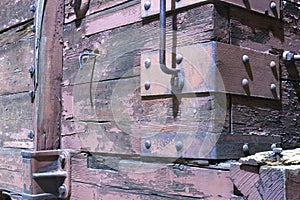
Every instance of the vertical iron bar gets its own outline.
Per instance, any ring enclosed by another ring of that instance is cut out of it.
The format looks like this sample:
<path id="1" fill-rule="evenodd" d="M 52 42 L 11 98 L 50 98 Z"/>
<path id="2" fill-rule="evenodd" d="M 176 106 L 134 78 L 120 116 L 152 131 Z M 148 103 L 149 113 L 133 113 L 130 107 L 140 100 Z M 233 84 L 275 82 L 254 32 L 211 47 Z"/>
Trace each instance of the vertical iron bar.
<path id="1" fill-rule="evenodd" d="M 166 0 L 160 0 L 160 44 L 159 55 L 159 59 L 160 67 L 163 72 L 167 74 L 178 75 L 179 70 L 166 67 Z"/>

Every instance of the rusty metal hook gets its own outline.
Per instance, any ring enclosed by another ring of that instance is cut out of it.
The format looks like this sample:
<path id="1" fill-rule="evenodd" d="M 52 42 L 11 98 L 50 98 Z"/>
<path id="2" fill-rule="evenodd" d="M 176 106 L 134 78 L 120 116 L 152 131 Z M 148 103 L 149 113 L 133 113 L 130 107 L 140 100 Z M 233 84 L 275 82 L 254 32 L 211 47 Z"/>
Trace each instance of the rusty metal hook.
<path id="1" fill-rule="evenodd" d="M 93 53 L 86 51 L 85 51 L 79 55 L 78 60 L 79 58 L 79 63 L 80 69 L 82 69 L 83 65 L 82 61 L 84 56 L 95 56 L 93 57 L 99 56 L 99 54 Z"/>

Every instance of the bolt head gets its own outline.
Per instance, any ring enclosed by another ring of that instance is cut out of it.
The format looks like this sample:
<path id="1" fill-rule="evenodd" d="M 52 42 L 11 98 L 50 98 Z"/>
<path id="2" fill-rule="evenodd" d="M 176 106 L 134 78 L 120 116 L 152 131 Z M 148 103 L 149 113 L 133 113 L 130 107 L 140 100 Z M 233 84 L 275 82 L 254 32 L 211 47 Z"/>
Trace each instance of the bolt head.
<path id="1" fill-rule="evenodd" d="M 149 10 L 151 6 L 151 1 L 150 0 L 146 0 L 146 2 L 144 4 L 144 8 L 145 10 Z"/>
<path id="2" fill-rule="evenodd" d="M 276 148 L 278 147 L 274 148 L 273 147 L 273 152 L 274 154 L 278 154 L 282 153 L 282 148 Z"/>
<path id="3" fill-rule="evenodd" d="M 36 29 L 35 25 L 31 25 L 30 27 L 30 31 L 35 32 L 36 30 Z"/>
<path id="4" fill-rule="evenodd" d="M 243 55 L 242 58 L 243 63 L 248 63 L 249 61 L 249 57 L 247 55 Z"/>
<path id="5" fill-rule="evenodd" d="M 183 144 L 182 141 L 177 141 L 175 147 L 176 145 L 176 150 L 179 151 L 183 148 Z"/>
<path id="6" fill-rule="evenodd" d="M 178 168 L 179 168 L 180 171 L 183 171 L 184 169 L 184 165 L 182 164 L 180 164 Z"/>
<path id="7" fill-rule="evenodd" d="M 28 69 L 28 71 L 31 75 L 34 74 L 35 70 L 34 66 L 30 66 Z"/>
<path id="8" fill-rule="evenodd" d="M 33 90 L 29 90 L 31 91 L 28 91 L 29 96 L 32 98 L 34 98 L 35 94 Z"/>
<path id="9" fill-rule="evenodd" d="M 151 141 L 150 140 L 146 140 L 145 143 L 146 150 L 147 148 L 148 150 L 151 146 Z"/>
<path id="10" fill-rule="evenodd" d="M 276 9 L 276 5 L 277 6 L 275 2 L 272 1 L 270 4 L 270 8 L 273 10 Z"/>
<path id="11" fill-rule="evenodd" d="M 249 152 L 249 148 L 248 143 L 247 143 L 243 145 L 243 151 L 244 153 Z"/>
<path id="12" fill-rule="evenodd" d="M 274 84 L 272 84 L 271 83 L 270 88 L 272 91 L 275 90 L 276 90 L 276 85 Z"/>
<path id="13" fill-rule="evenodd" d="M 183 59 L 183 55 L 181 54 L 177 54 L 176 57 L 176 63 L 179 64 L 181 63 Z"/>
<path id="14" fill-rule="evenodd" d="M 271 146 L 271 148 L 272 150 L 277 147 L 275 143 L 274 142 Z"/>
<path id="15" fill-rule="evenodd" d="M 149 90 L 151 85 L 150 81 L 146 81 L 144 85 L 145 89 L 148 90 Z"/>
<path id="16" fill-rule="evenodd" d="M 151 65 L 151 59 L 149 58 L 147 58 L 144 63 L 146 68 L 149 68 Z"/>
<path id="17" fill-rule="evenodd" d="M 289 61 L 293 60 L 294 54 L 289 51 L 284 51 L 283 54 L 283 59 L 287 61 Z"/>
<path id="18" fill-rule="evenodd" d="M 273 69 L 276 67 L 276 62 L 275 61 L 271 61 L 270 64 L 270 68 Z"/>
<path id="19" fill-rule="evenodd" d="M 36 11 L 36 7 L 35 4 L 32 4 L 32 6 L 31 4 L 29 8 L 31 12 L 35 12 Z"/>
<path id="20" fill-rule="evenodd" d="M 249 83 L 248 79 L 244 78 L 243 80 L 242 78 L 242 86 L 244 87 L 248 85 Z"/>
<path id="21" fill-rule="evenodd" d="M 61 198 L 65 197 L 67 193 L 67 190 L 65 185 L 61 185 L 58 189 L 58 190 L 60 197 Z"/>
<path id="22" fill-rule="evenodd" d="M 28 138 L 33 139 L 34 137 L 34 133 L 31 129 L 28 133 Z"/>

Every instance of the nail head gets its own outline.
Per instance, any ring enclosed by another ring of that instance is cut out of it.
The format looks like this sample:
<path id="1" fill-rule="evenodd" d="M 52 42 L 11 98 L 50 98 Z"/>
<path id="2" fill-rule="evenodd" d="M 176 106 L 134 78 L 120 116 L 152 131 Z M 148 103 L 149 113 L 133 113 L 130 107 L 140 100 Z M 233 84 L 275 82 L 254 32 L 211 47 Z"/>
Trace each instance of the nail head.
<path id="1" fill-rule="evenodd" d="M 150 140 L 146 140 L 145 142 L 145 146 L 148 150 L 151 146 L 151 141 Z"/>
<path id="2" fill-rule="evenodd" d="M 145 89 L 148 90 L 149 90 L 151 85 L 150 81 L 146 81 L 144 85 Z"/>
<path id="3" fill-rule="evenodd" d="M 275 84 L 271 84 L 270 87 L 271 90 L 275 90 L 276 89 L 276 85 Z"/>
<path id="4" fill-rule="evenodd" d="M 144 8 L 145 10 L 149 10 L 151 6 L 151 2 L 149 0 L 146 0 L 145 4 L 144 2 Z"/>
<path id="5" fill-rule="evenodd" d="M 183 59 L 183 55 L 181 54 L 177 54 L 176 57 L 176 63 L 179 64 L 181 63 Z"/>
<path id="6" fill-rule="evenodd" d="M 272 1 L 270 4 L 270 7 L 272 10 L 277 8 L 275 7 L 277 6 L 275 2 Z"/>
<path id="7" fill-rule="evenodd" d="M 249 83 L 249 82 L 245 77 L 242 81 L 242 86 L 244 87 L 248 85 Z"/>
<path id="8" fill-rule="evenodd" d="M 146 68 L 149 68 L 151 65 L 151 59 L 149 58 L 147 58 L 144 63 Z"/>
<path id="9" fill-rule="evenodd" d="M 242 58 L 243 63 L 248 63 L 249 61 L 249 57 L 247 55 L 243 55 Z"/>
<path id="10" fill-rule="evenodd" d="M 275 61 L 271 61 L 270 64 L 270 68 L 272 68 L 272 69 L 276 67 L 276 62 Z"/>
<path id="11" fill-rule="evenodd" d="M 183 144 L 182 141 L 177 141 L 175 146 L 176 146 L 177 151 L 179 151 L 183 148 Z"/>

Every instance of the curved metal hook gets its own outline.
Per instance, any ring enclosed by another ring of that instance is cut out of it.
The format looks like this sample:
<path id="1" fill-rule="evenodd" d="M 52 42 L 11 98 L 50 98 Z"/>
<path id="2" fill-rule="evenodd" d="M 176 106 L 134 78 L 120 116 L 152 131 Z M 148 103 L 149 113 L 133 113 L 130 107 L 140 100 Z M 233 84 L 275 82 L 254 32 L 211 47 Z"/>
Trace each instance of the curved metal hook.
<path id="1" fill-rule="evenodd" d="M 84 56 L 97 56 L 100 54 L 93 53 L 87 52 L 89 51 L 84 51 L 84 52 L 80 54 L 78 60 L 79 58 L 79 62 L 80 70 L 83 66 L 82 61 Z"/>
<path id="2" fill-rule="evenodd" d="M 173 75 L 177 76 L 180 70 L 178 69 L 168 68 L 166 65 L 166 0 L 160 0 L 160 42 L 159 57 L 160 67 L 161 69 L 164 73 Z"/>

